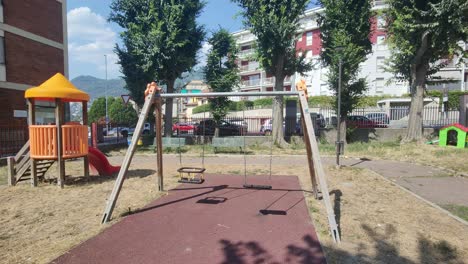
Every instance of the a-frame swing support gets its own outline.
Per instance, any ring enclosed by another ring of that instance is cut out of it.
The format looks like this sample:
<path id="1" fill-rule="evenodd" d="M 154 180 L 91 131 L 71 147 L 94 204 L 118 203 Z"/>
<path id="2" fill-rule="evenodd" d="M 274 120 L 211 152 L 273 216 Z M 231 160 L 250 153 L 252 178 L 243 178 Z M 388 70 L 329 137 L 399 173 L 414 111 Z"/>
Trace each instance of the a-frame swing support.
<path id="1" fill-rule="evenodd" d="M 238 93 L 222 93 L 188 94 L 160 94 L 158 90 L 145 96 L 145 103 L 141 111 L 137 125 L 133 135 L 131 143 L 126 154 L 111 194 L 107 201 L 105 211 L 102 219 L 102 223 L 106 223 L 110 220 L 127 172 L 137 146 L 138 139 L 142 132 L 144 124 L 151 106 L 154 102 L 155 107 L 156 121 L 157 174 L 158 178 L 158 190 L 163 192 L 163 180 L 162 121 L 161 98 L 203 97 L 238 96 Z M 340 236 L 329 194 L 324 170 L 322 166 L 317 143 L 309 110 L 306 96 L 303 91 L 285 92 L 271 91 L 273 92 L 244 92 L 242 96 L 298 96 L 301 111 L 304 139 L 307 151 L 307 160 L 312 184 L 312 188 L 315 198 L 318 198 L 317 178 L 320 189 L 325 206 L 332 236 L 335 242 L 340 242 Z"/>

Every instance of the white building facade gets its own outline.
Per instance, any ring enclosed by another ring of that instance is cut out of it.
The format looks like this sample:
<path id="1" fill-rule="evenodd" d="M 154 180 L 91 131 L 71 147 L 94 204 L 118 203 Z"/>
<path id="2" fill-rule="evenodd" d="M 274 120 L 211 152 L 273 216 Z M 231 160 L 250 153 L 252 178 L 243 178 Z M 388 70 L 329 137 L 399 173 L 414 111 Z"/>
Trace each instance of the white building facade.
<path id="1" fill-rule="evenodd" d="M 301 17 L 298 32 L 302 33 L 298 39 L 296 44 L 296 48 L 299 53 L 305 52 L 307 60 L 312 62 L 317 66 L 312 70 L 303 75 L 297 74 L 285 77 L 284 88 L 285 91 L 295 90 L 295 83 L 302 78 L 306 79 L 309 94 L 313 96 L 324 95 L 332 95 L 335 93 L 328 87 L 327 80 L 327 68 L 320 66 L 320 59 L 321 43 L 320 30 L 317 21 L 318 15 L 325 10 L 322 8 L 315 8 L 306 11 L 304 15 Z M 384 61 L 390 57 L 390 52 L 386 43 L 387 34 L 385 28 L 385 18 L 378 16 L 372 18 L 370 39 L 372 44 L 372 53 L 368 55 L 367 59 L 361 66 L 360 77 L 366 78 L 368 85 L 367 96 L 384 95 L 399 96 L 409 93 L 409 88 L 407 83 L 397 82 L 392 81 L 393 75 L 382 68 Z M 240 92 L 255 91 L 272 91 L 274 86 L 274 77 L 268 75 L 253 58 L 255 41 L 255 36 L 247 30 L 232 33 L 240 50 L 239 57 L 239 63 L 241 79 Z M 443 75 L 458 76 L 460 77 L 464 75 L 461 67 L 445 68 Z M 384 1 L 375 0 L 373 10 L 381 9 L 386 7 Z"/>

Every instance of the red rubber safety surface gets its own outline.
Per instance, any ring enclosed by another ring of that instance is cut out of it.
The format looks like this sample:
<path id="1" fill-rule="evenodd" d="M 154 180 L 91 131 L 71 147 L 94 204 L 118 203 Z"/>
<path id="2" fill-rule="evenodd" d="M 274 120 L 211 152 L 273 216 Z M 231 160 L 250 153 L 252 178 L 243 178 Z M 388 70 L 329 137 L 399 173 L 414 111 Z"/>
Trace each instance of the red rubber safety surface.
<path id="1" fill-rule="evenodd" d="M 306 203 L 297 178 L 292 176 L 274 176 L 270 182 L 267 177 L 249 176 L 249 184 L 272 185 L 272 190 L 243 189 L 243 176 L 235 175 L 207 175 L 204 184 L 182 184 L 167 195 L 156 200 L 140 211 L 127 217 L 95 237 L 83 243 L 57 259 L 52 263 L 233 263 L 237 264 L 250 263 L 326 263 L 323 252 L 307 210 Z"/>

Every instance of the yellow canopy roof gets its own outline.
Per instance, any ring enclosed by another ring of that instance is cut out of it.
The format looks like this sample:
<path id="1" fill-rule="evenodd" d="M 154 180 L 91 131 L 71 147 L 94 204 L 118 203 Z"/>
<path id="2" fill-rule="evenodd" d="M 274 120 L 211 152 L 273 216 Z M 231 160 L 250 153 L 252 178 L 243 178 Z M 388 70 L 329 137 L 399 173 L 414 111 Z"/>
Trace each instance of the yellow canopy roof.
<path id="1" fill-rule="evenodd" d="M 89 95 L 82 91 L 77 88 L 61 74 L 58 73 L 40 85 L 26 90 L 25 93 L 25 98 L 37 98 L 46 99 L 59 98 L 65 101 L 89 101 Z"/>

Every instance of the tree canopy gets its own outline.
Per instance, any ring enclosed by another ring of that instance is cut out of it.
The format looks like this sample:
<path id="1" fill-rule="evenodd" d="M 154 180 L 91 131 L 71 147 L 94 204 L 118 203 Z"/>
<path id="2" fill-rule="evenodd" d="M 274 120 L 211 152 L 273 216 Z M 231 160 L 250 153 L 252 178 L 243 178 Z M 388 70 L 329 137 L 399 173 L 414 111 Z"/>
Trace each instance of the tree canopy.
<path id="1" fill-rule="evenodd" d="M 300 15 L 304 13 L 309 0 L 233 0 L 243 9 L 242 13 L 245 19 L 244 23 L 249 30 L 257 37 L 256 44 L 256 59 L 265 70 L 267 74 L 272 74 L 275 78 L 275 91 L 282 91 L 284 88 L 284 78 L 294 74 L 295 72 L 302 73 L 309 71 L 312 66 L 305 61 L 305 53 L 298 57 L 296 49 L 296 44 L 298 35 L 299 21 Z M 283 102 L 282 97 L 277 96 L 275 99 L 273 110 L 273 139 L 277 145 L 281 145 L 285 144 L 283 136 L 283 129 L 282 125 L 283 121 Z"/>
<path id="2" fill-rule="evenodd" d="M 389 7 L 385 13 L 389 22 L 388 30 L 389 36 L 388 42 L 391 50 L 391 57 L 388 63 L 390 69 L 396 77 L 409 82 L 412 99 L 409 120 L 408 132 L 405 141 L 422 140 L 422 116 L 424 91 L 428 77 L 437 72 L 445 66 L 446 59 L 450 59 L 457 55 L 462 58 L 467 56 L 458 42 L 468 40 L 468 2 L 464 0 L 388 0 Z"/>
<path id="3" fill-rule="evenodd" d="M 231 92 L 234 88 L 238 86 L 240 79 L 238 73 L 239 73 L 237 63 L 236 64 L 238 50 L 233 36 L 225 29 L 221 28 L 212 35 L 208 42 L 212 46 L 207 57 L 207 64 L 204 69 L 205 79 L 207 83 L 214 92 Z M 229 106 L 229 99 L 226 97 L 219 97 L 215 98 L 209 99 L 211 112 L 216 123 L 219 124 L 222 119 L 226 116 Z M 216 132 L 214 136 L 218 136 Z"/>
<path id="4" fill-rule="evenodd" d="M 116 52 L 119 56 L 120 62 L 127 81 L 132 81 L 132 84 L 127 83 L 127 88 L 135 90 L 131 92 L 135 99 L 140 100 L 145 88 L 143 84 L 156 79 L 166 84 L 168 93 L 174 92 L 174 82 L 182 73 L 190 70 L 197 63 L 196 54 L 201 47 L 205 34 L 202 26 L 197 25 L 196 20 L 204 6 L 203 2 L 199 0 L 114 0 L 111 5 L 111 12 L 109 20 L 114 22 L 124 29 L 121 35 L 125 47 L 116 46 Z M 166 100 L 165 125 L 166 136 L 171 136 L 172 126 L 172 98 Z M 148 78 L 140 83 L 141 78 Z"/>
<path id="5" fill-rule="evenodd" d="M 111 123 L 126 126 L 135 126 L 138 120 L 138 116 L 136 112 L 132 107 L 130 104 L 125 105 L 122 100 L 119 99 L 121 98 L 117 98 L 108 106 L 108 110 Z"/>
<path id="6" fill-rule="evenodd" d="M 104 97 L 99 97 L 93 101 L 90 107 L 88 115 L 88 120 L 89 124 L 93 123 L 94 122 L 101 123 L 105 124 L 106 108 L 106 98 Z M 114 97 L 108 97 L 108 109 L 109 111 L 109 107 L 115 99 Z"/>
<path id="7" fill-rule="evenodd" d="M 318 22 L 320 27 L 322 44 L 321 62 L 324 67 L 328 67 L 327 83 L 336 95 L 338 91 L 339 75 L 339 65 L 341 59 L 342 69 L 341 110 L 341 116 L 345 119 L 348 114 L 356 107 L 362 94 L 367 90 L 367 84 L 365 78 L 359 78 L 360 68 L 360 64 L 366 61 L 366 56 L 372 52 L 372 45 L 369 37 L 371 33 L 371 8 L 370 1 L 366 0 L 347 1 L 345 0 L 321 0 L 320 3 L 325 9 L 323 13 L 319 15 Z M 337 100 L 335 100 L 335 106 L 337 106 Z"/>

